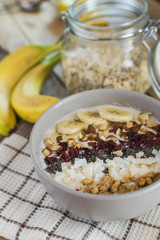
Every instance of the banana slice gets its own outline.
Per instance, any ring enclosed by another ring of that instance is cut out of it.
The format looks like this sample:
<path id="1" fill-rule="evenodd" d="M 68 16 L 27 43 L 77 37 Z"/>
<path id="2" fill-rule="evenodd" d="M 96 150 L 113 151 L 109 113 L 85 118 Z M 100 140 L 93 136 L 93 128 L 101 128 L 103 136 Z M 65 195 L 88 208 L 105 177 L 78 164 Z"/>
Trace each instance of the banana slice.
<path id="1" fill-rule="evenodd" d="M 78 139 L 83 137 L 82 133 L 80 132 L 75 132 L 77 133 L 69 134 L 68 135 L 66 134 L 62 135 L 63 140 L 67 141 L 69 138 L 75 138 L 73 139 L 77 138 Z"/>
<path id="2" fill-rule="evenodd" d="M 54 132 L 50 134 L 49 137 L 52 141 L 56 141 L 56 139 L 58 136 L 62 136 L 62 135 L 56 132 Z"/>
<path id="3" fill-rule="evenodd" d="M 151 113 L 142 113 L 140 114 L 139 115 L 138 121 L 139 120 L 142 124 L 146 124 L 144 123 L 148 122 L 149 118 L 149 115 L 151 115 Z"/>
<path id="4" fill-rule="evenodd" d="M 71 134 L 66 135 L 68 134 L 61 134 L 57 132 L 50 133 L 52 134 L 48 137 L 53 141 L 56 141 L 56 139 L 58 136 L 62 136 L 62 140 L 65 141 L 66 141 L 70 138 L 77 138 L 78 139 L 83 137 L 82 133 L 81 132 L 81 131 Z"/>
<path id="5" fill-rule="evenodd" d="M 80 131 L 86 128 L 87 127 L 85 123 L 79 121 L 71 120 L 65 120 L 57 124 L 56 129 L 58 133 L 65 134 L 72 134 Z"/>
<path id="6" fill-rule="evenodd" d="M 101 117 L 111 121 L 114 122 L 125 122 L 133 120 L 133 116 L 132 113 L 125 110 L 124 110 L 117 108 L 103 108 L 99 110 L 100 115 Z"/>
<path id="7" fill-rule="evenodd" d="M 78 112 L 78 114 L 77 114 L 80 120 L 83 122 L 87 124 L 95 124 L 93 125 L 98 126 L 102 124 L 105 124 L 105 126 L 109 126 L 109 122 L 106 120 L 101 118 L 99 114 L 100 113 L 92 112 Z"/>

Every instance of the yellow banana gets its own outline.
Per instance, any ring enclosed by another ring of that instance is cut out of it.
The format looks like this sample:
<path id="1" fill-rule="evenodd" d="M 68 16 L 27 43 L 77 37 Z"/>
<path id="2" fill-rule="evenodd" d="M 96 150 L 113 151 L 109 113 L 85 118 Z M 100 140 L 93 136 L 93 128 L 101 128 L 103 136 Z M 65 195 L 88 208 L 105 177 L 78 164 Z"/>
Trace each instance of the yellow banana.
<path id="1" fill-rule="evenodd" d="M 14 109 L 19 116 L 23 119 L 29 122 L 34 123 L 40 116 L 40 115 L 52 105 L 56 102 L 60 100 L 60 99 L 55 97 L 49 96 L 40 95 L 39 93 L 43 84 L 47 78 L 51 73 L 53 67 L 60 59 L 60 53 L 56 54 L 52 59 L 46 60 L 40 63 L 24 75 L 24 76 L 16 86 L 12 93 L 11 98 L 11 104 Z"/>
<path id="2" fill-rule="evenodd" d="M 7 131 L 15 127 L 16 122 L 16 118 L 15 114 L 12 109 L 10 103 L 10 96 L 13 89 L 16 84 L 20 79 L 30 68 L 34 66 L 39 62 L 46 56 L 54 51 L 59 50 L 61 43 L 60 41 L 59 43 L 46 46 L 30 45 L 25 46 L 17 50 L 11 54 L 6 57 L 0 64 L 0 123 L 1 121 L 0 128 L 0 134 L 4 135 L 4 131 L 6 136 L 7 135 Z"/>
<path id="3" fill-rule="evenodd" d="M 10 131 L 10 129 L 0 118 L 0 134 L 4 136 L 7 136 L 9 131 Z"/>

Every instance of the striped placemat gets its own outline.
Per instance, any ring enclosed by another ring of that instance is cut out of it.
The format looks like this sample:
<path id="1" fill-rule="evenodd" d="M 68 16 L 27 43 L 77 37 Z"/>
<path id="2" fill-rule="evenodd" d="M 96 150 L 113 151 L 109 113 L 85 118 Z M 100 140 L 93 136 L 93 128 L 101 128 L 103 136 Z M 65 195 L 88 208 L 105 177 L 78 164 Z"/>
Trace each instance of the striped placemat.
<path id="1" fill-rule="evenodd" d="M 15 132 L 1 142 L 0 147 L 0 236 L 4 237 L 11 240 L 51 240 L 55 239 L 70 240 L 86 240 L 84 239 L 94 240 L 160 240 L 160 204 L 147 213 L 139 217 L 127 221 L 102 223 L 90 221 L 77 217 L 66 211 L 47 194 L 38 179 L 36 174 L 29 154 L 28 145 L 28 140 L 32 125 L 22 121 Z"/>

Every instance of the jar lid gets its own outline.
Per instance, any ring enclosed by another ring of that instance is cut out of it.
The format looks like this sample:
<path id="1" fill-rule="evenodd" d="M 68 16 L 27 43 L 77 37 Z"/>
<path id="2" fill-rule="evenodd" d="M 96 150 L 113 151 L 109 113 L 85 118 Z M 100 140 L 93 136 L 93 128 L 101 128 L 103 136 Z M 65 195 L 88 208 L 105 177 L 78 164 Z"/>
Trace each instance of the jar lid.
<path id="1" fill-rule="evenodd" d="M 155 92 L 158 98 L 160 98 L 160 41 L 158 41 L 152 49 L 149 55 L 148 62 L 148 66 L 151 79 L 151 82 L 153 89 Z"/>
<path id="2" fill-rule="evenodd" d="M 160 41 L 158 41 L 152 49 L 149 55 L 148 62 L 148 67 L 151 80 L 151 84 L 155 93 L 156 93 L 157 97 L 160 98 Z"/>
<path id="3" fill-rule="evenodd" d="M 148 66 L 151 79 L 151 83 L 153 88 L 155 92 L 159 99 L 160 97 L 160 41 L 157 41 L 157 42 L 153 48 L 151 49 L 148 60 Z"/>
<path id="4" fill-rule="evenodd" d="M 148 63 L 148 68 L 150 76 L 152 86 L 154 91 L 158 98 L 160 98 L 160 41 L 158 38 L 157 33 L 160 28 L 160 20 L 150 19 L 147 26 L 146 27 L 143 32 L 144 32 L 144 34 L 142 40 L 143 43 L 149 52 Z M 149 47 L 151 46 L 147 43 L 148 38 L 150 40 L 154 40 L 154 43 L 153 47 Z"/>

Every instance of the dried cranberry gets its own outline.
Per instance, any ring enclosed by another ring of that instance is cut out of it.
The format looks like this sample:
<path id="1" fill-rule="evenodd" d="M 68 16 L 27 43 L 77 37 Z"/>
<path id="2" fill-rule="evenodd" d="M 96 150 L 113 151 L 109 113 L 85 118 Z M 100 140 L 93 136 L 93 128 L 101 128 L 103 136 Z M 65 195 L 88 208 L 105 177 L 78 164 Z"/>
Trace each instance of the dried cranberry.
<path id="1" fill-rule="evenodd" d="M 69 155 L 72 157 L 78 157 L 79 151 L 79 149 L 78 148 L 70 147 L 69 151 Z"/>
<path id="2" fill-rule="evenodd" d="M 133 132 L 129 132 L 127 133 L 128 139 L 134 141 L 132 140 L 136 140 L 136 134 Z"/>
<path id="3" fill-rule="evenodd" d="M 115 150 L 115 148 L 117 145 L 113 140 L 109 140 L 107 143 L 107 148 L 111 150 Z"/>
<path id="4" fill-rule="evenodd" d="M 59 156 L 63 154 L 63 153 L 67 151 L 67 148 L 62 148 L 64 149 L 61 149 L 55 153 L 57 154 L 55 155 Z"/>
<path id="5" fill-rule="evenodd" d="M 147 131 L 146 134 L 147 138 L 153 139 L 155 136 L 155 134 L 153 132 L 149 131 Z"/>
<path id="6" fill-rule="evenodd" d="M 97 145 L 98 150 L 100 150 L 101 148 L 101 150 L 106 148 L 107 146 L 107 142 L 106 142 L 102 140 L 98 140 Z"/>
<path id="7" fill-rule="evenodd" d="M 57 162 L 57 158 L 55 157 L 50 157 L 46 156 L 45 159 L 45 163 L 48 165 L 54 162 Z"/>
<path id="8" fill-rule="evenodd" d="M 60 160 L 63 162 L 69 162 L 71 158 L 70 157 L 68 153 L 66 152 L 65 152 L 60 156 Z"/>
<path id="9" fill-rule="evenodd" d="M 160 140 L 159 136 L 156 140 L 156 145 L 159 146 L 160 146 Z"/>
<path id="10" fill-rule="evenodd" d="M 148 139 L 146 143 L 147 148 L 148 147 L 151 147 L 153 144 L 153 140 L 152 139 Z"/>
<path id="11" fill-rule="evenodd" d="M 60 142 L 59 145 L 63 148 L 67 148 L 67 142 Z"/>

